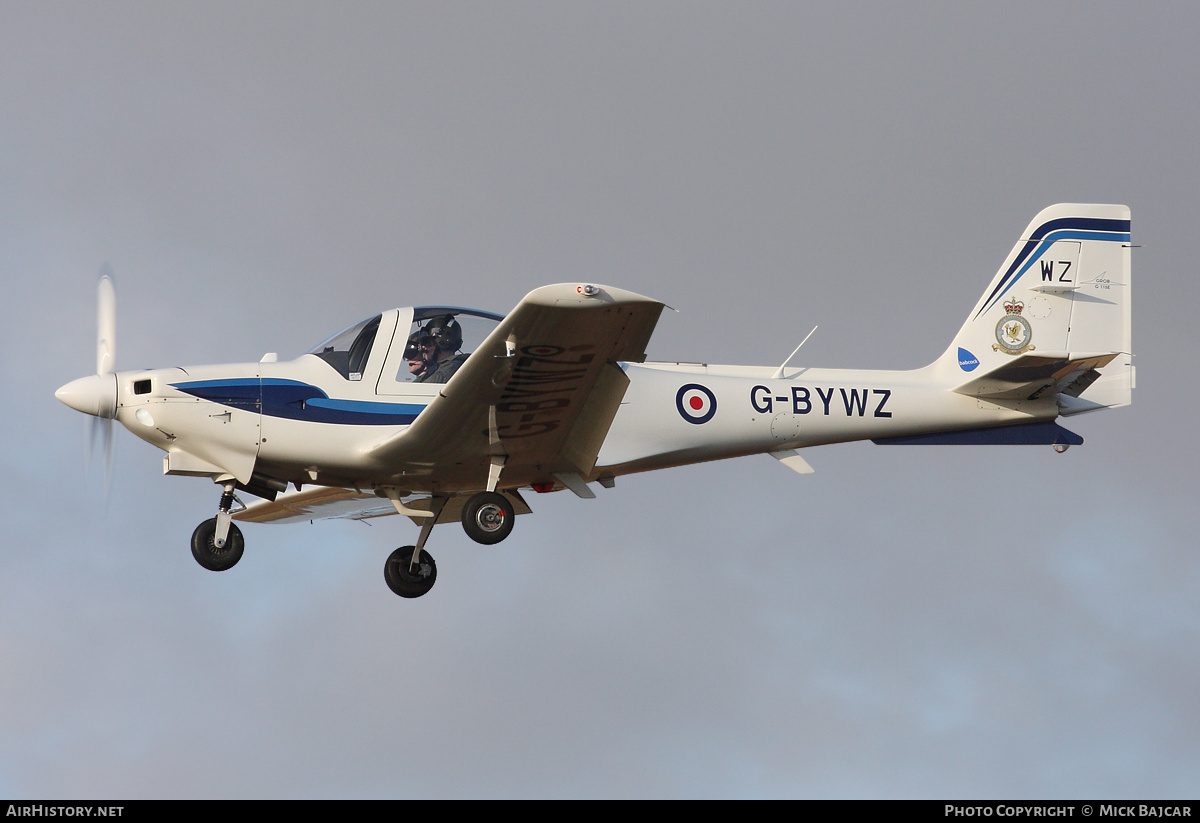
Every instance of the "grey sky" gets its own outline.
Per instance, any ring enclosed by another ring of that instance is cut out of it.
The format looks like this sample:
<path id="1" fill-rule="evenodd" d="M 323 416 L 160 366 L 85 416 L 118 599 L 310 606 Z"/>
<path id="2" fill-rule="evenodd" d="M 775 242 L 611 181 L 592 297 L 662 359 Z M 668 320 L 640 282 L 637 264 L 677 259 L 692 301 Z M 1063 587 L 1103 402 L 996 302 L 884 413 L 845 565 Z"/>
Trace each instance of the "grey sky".
<path id="1" fill-rule="evenodd" d="M 8 295 L 0 345 L 6 416 L 0 443 L 4 574 L 0 576 L 0 797 L 753 796 L 1195 797 L 1200 766 L 1200 562 L 1196 550 L 1196 374 L 1197 10 L 1193 4 L 1043 3 L 970 4 L 614 3 L 0 3 L 0 281 Z M 805 454 L 817 473 L 800 478 L 764 456 L 627 478 L 592 501 L 541 495 L 504 545 L 483 549 L 452 526 L 433 532 L 440 581 L 428 598 L 401 602 L 383 584 L 383 559 L 416 534 L 408 520 L 246 528 L 247 556 L 230 573 L 204 573 L 188 554 L 190 530 L 216 508 L 217 489 L 205 481 L 161 477 L 159 452 L 120 431 L 109 503 L 95 474 L 84 478 L 85 420 L 53 399 L 54 388 L 94 368 L 95 276 L 106 260 L 117 274 L 119 368 L 290 357 L 374 310 L 441 302 L 505 311 L 534 286 L 578 278 L 626 288 L 670 303 L 650 347 L 651 358 L 776 365 L 819 322 L 799 361 L 822 366 L 917 368 L 941 353 L 1025 225 L 1042 206 L 1064 201 L 1128 203 L 1133 211 L 1137 389 L 1132 407 L 1069 421 L 1088 443 L 1060 457 L 1048 449 L 821 447 Z"/>

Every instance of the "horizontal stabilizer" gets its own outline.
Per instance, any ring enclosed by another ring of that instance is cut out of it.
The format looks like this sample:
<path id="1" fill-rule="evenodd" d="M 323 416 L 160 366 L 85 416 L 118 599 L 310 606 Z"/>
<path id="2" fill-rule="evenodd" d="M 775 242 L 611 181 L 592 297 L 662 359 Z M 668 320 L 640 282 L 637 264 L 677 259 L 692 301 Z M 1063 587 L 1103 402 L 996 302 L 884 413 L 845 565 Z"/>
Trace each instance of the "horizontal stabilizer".
<path id="1" fill-rule="evenodd" d="M 1118 353 L 1045 352 L 1037 354 L 1024 354 L 955 388 L 956 393 L 974 397 L 1027 400 L 1042 396 L 1051 396 L 1069 389 L 1077 389 L 1072 396 L 1076 396 L 1100 375 L 1098 370 L 1113 360 Z"/>
<path id="2" fill-rule="evenodd" d="M 1083 438 L 1051 421 L 1008 426 L 920 435 L 873 439 L 872 442 L 878 445 L 1080 445 L 1084 442 Z"/>

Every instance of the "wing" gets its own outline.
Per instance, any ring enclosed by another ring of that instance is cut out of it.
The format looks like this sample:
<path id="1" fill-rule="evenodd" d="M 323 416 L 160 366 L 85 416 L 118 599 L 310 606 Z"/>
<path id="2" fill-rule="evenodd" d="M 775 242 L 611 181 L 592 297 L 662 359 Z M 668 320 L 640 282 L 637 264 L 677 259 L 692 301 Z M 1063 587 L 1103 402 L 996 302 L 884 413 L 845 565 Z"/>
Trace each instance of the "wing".
<path id="1" fill-rule="evenodd" d="M 281 494 L 273 501 L 265 500 L 253 502 L 246 509 L 233 513 L 233 519 L 244 522 L 268 522 L 287 523 L 309 521 L 319 519 L 353 519 L 360 520 L 397 513 L 390 500 L 350 489 L 319 487 L 312 487 L 303 491 Z"/>
<path id="2" fill-rule="evenodd" d="M 499 485 L 506 488 L 558 479 L 575 488 L 590 472 L 629 382 L 618 362 L 644 362 L 645 349 L 664 305 L 648 298 L 613 288 L 561 284 L 543 287 L 528 294 L 470 357 L 408 429 L 376 445 L 369 455 L 381 469 L 398 468 L 406 479 L 426 473 L 432 486 L 444 491 L 484 489 L 500 470 Z"/>
<path id="3" fill-rule="evenodd" d="M 351 489 L 324 487 L 311 487 L 305 490 L 280 494 L 274 501 L 262 500 L 251 504 L 246 508 L 233 514 L 233 520 L 258 523 L 291 523 L 327 519 L 342 519 L 363 520 L 398 514 L 395 506 L 389 499 Z M 439 514 L 436 523 L 457 521 L 468 497 L 459 495 L 448 499 Z M 506 496 L 513 505 L 516 514 L 529 514 L 530 509 L 520 495 L 514 492 L 507 492 Z M 403 504 L 409 509 L 430 511 L 431 497 L 422 497 Z M 413 522 L 421 526 L 427 518 L 414 517 Z"/>

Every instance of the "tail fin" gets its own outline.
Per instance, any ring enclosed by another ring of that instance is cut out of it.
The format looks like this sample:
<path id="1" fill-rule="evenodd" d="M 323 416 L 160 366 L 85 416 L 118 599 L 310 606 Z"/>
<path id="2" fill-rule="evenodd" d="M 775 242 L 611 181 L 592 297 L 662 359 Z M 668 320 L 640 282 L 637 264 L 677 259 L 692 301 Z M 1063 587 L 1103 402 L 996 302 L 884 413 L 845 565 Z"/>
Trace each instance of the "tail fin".
<path id="1" fill-rule="evenodd" d="M 1025 399 L 1056 392 L 1063 415 L 1130 404 L 1134 382 L 1131 345 L 1130 209 L 1121 205 L 1059 204 L 1040 211 L 1023 234 L 937 365 L 958 392 L 971 395 Z"/>

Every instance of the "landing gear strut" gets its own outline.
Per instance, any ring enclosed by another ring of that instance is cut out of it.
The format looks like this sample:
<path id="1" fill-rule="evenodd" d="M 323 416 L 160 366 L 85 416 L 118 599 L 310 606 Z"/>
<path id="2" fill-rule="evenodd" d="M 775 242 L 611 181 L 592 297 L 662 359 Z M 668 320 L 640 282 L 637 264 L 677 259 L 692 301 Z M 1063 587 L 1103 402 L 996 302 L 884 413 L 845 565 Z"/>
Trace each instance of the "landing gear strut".
<path id="1" fill-rule="evenodd" d="M 430 502 L 430 515 L 423 522 L 416 546 L 407 546 L 396 549 L 389 557 L 385 565 L 385 580 L 393 593 L 406 598 L 414 598 L 422 596 L 432 588 L 436 580 L 436 565 L 431 555 L 423 548 L 448 498 L 435 495 Z"/>
<path id="2" fill-rule="evenodd" d="M 392 552 L 385 565 L 385 580 L 392 591 L 401 597 L 414 598 L 422 596 L 432 588 L 436 580 L 436 565 L 432 556 L 423 548 L 449 497 L 434 495 L 430 505 L 431 515 L 424 519 L 416 546 L 403 546 Z M 504 495 L 494 492 L 480 492 L 469 499 L 462 511 L 461 520 L 466 533 L 475 541 L 487 545 L 499 543 L 511 533 L 515 517 L 514 506 Z"/>

